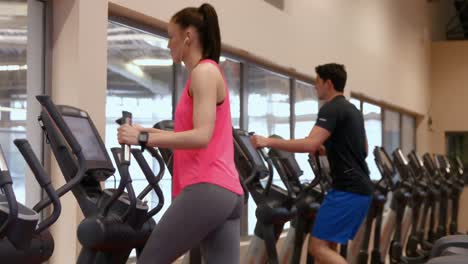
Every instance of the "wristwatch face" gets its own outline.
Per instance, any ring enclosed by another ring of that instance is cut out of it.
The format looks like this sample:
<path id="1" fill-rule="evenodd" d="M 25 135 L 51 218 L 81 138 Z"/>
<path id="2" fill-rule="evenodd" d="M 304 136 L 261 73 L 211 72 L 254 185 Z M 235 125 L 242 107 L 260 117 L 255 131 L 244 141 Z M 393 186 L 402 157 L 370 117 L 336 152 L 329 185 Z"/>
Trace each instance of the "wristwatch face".
<path id="1" fill-rule="evenodd" d="M 148 136 L 149 137 L 148 133 L 140 133 L 138 139 L 139 142 L 145 142 L 145 144 L 148 140 Z"/>

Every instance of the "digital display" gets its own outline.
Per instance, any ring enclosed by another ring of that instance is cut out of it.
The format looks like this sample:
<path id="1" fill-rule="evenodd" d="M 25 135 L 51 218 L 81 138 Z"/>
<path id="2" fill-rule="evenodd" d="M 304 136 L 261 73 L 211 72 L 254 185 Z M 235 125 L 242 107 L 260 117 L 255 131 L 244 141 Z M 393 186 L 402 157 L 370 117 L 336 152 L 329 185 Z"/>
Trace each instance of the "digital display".
<path id="1" fill-rule="evenodd" d="M 95 134 L 88 119 L 79 117 L 69 116 L 63 116 L 66 123 L 82 148 L 82 152 L 86 160 L 101 161 L 107 161 L 107 158 L 105 154 L 105 150 L 102 149 L 97 137 L 100 136 Z"/>

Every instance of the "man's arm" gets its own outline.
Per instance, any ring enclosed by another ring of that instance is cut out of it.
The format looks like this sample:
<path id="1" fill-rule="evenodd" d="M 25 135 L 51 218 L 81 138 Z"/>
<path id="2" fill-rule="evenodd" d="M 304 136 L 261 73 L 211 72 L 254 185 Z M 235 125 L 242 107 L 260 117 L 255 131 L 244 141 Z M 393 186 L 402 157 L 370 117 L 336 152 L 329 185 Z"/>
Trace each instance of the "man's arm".
<path id="1" fill-rule="evenodd" d="M 319 126 L 315 126 L 312 130 L 307 138 L 301 139 L 293 139 L 289 140 L 274 138 L 267 138 L 260 136 L 256 135 L 252 136 L 252 142 L 255 147 L 269 147 L 290 152 L 309 153 L 314 153 L 319 150 L 320 146 L 330 137 L 331 133 L 327 130 Z"/>

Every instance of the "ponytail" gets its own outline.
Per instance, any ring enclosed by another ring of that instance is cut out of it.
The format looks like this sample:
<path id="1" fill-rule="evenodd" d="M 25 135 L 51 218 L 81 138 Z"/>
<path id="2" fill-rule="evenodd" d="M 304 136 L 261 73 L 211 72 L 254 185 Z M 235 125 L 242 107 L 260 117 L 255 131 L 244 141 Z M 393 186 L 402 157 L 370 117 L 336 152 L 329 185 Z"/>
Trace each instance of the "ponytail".
<path id="1" fill-rule="evenodd" d="M 221 50 L 221 39 L 217 13 L 216 12 L 212 5 L 206 3 L 201 5 L 198 9 L 203 16 L 204 20 L 204 29 L 201 33 L 205 36 L 202 37 L 204 50 L 204 57 L 210 59 L 219 63 L 219 59 Z"/>

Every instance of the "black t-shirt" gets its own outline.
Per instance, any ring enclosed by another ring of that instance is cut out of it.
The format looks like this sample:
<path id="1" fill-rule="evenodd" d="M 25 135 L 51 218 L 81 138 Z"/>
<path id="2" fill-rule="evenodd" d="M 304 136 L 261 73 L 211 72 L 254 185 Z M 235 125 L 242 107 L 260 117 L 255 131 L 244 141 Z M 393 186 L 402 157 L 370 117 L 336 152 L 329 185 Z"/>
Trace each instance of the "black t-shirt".
<path id="1" fill-rule="evenodd" d="M 366 139 L 363 116 L 361 112 L 343 96 L 339 95 L 323 105 L 319 111 L 318 118 L 316 125 L 329 131 L 331 135 L 324 144 L 327 151 L 327 155 L 330 163 L 331 172 L 333 180 L 333 188 L 337 190 L 365 195 L 370 195 L 373 189 L 369 174 L 369 170 L 365 160 L 367 155 L 366 150 Z"/>

